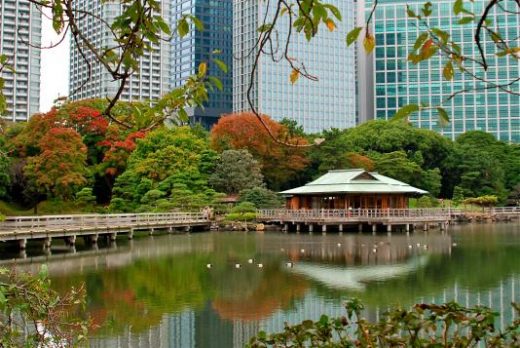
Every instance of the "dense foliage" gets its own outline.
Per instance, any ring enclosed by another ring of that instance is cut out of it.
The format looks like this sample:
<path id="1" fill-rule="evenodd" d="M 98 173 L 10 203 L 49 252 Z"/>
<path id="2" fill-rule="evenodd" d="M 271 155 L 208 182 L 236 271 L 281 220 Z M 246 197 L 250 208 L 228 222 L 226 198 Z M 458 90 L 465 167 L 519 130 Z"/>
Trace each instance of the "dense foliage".
<path id="1" fill-rule="evenodd" d="M 339 318 L 330 318 L 324 314 L 318 321 L 307 320 L 298 325 L 286 325 L 283 332 L 270 335 L 263 332 L 252 338 L 248 347 L 254 348 L 267 347 L 421 347 L 472 347 L 481 344 L 486 347 L 514 347 L 520 345 L 520 320 L 514 320 L 504 331 L 496 330 L 494 324 L 497 314 L 485 307 L 466 308 L 454 303 L 449 303 L 441 305 L 429 304 L 418 304 L 409 309 L 395 307 L 384 313 L 379 321 L 371 322 L 363 318 L 361 314 L 364 307 L 358 300 L 349 300 L 346 304 L 347 315 Z M 513 304 L 515 311 L 520 315 L 520 306 Z"/>
<path id="2" fill-rule="evenodd" d="M 404 122 L 372 121 L 351 129 L 325 131 L 321 134 L 307 134 L 293 121 L 277 122 L 264 115 L 264 120 L 282 141 L 294 144 L 310 144 L 317 138 L 326 139 L 322 144 L 303 148 L 284 145 L 272 139 L 253 114 L 244 113 L 225 116 L 214 126 L 210 133 L 198 126 L 161 126 L 149 131 L 142 112 L 150 107 L 140 104 L 119 103 L 113 110 L 122 119 L 142 123 L 144 128 L 124 129 L 101 114 L 106 102 L 101 99 L 69 103 L 33 117 L 27 123 L 8 125 L 0 135 L 0 197 L 9 205 L 1 204 L 0 209 L 5 214 L 11 214 L 18 209 L 24 214 L 37 205 L 40 213 L 84 211 L 115 212 L 186 210 L 195 210 L 214 205 L 221 211 L 222 196 L 229 195 L 236 197 L 239 202 L 252 202 L 256 208 L 280 207 L 282 203 L 274 191 L 304 184 L 331 169 L 360 168 L 381 173 L 429 191 L 433 197 L 452 199 L 457 205 L 476 201 L 470 198 L 496 196 L 496 200 L 489 204 L 517 204 L 520 181 L 520 145 L 497 141 L 492 135 L 478 131 L 466 132 L 454 142 L 432 131 L 416 128 Z M 417 201 L 417 206 L 434 206 L 438 204 L 432 197 Z"/>

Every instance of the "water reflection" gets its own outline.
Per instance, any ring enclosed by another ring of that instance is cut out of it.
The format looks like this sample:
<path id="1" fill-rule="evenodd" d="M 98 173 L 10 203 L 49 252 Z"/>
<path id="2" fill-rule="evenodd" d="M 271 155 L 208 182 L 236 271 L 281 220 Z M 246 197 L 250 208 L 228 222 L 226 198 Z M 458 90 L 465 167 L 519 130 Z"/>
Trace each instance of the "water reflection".
<path id="1" fill-rule="evenodd" d="M 18 261 L 18 267 L 36 271 L 40 262 L 47 262 L 56 289 L 66 289 L 72 285 L 86 282 L 89 314 L 103 327 L 93 333 L 92 347 L 239 347 L 260 329 L 275 331 L 282 329 L 285 321 L 296 322 L 309 318 L 316 319 L 322 314 L 343 315 L 342 301 L 353 296 L 360 298 L 367 306 L 366 316 L 376 320 L 388 306 L 395 304 L 408 305 L 420 301 L 441 303 L 454 299 L 466 305 L 487 304 L 500 311 L 499 325 L 510 321 L 514 314 L 508 305 L 512 300 L 519 301 L 520 283 L 520 225 L 470 225 L 453 230 L 449 235 L 438 233 L 384 236 L 360 235 L 298 235 L 239 233 L 213 233 L 178 236 L 161 236 L 133 241 L 119 240 L 117 247 L 78 251 L 74 254 L 37 255 Z"/>

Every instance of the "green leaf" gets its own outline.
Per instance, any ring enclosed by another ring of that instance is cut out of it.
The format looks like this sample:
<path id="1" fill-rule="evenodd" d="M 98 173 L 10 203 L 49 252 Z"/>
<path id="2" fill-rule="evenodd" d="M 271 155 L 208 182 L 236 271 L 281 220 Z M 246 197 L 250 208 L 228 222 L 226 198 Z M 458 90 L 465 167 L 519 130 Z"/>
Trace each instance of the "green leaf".
<path id="1" fill-rule="evenodd" d="M 434 34 L 441 39 L 441 41 L 445 44 L 448 42 L 450 35 L 449 33 L 438 28 L 433 28 L 431 29 Z"/>
<path id="2" fill-rule="evenodd" d="M 432 11 L 431 6 L 432 8 L 432 3 L 430 2 L 426 2 L 428 3 L 425 3 L 423 8 L 422 9 L 422 13 L 423 13 L 425 17 L 429 17 L 431 15 Z"/>
<path id="3" fill-rule="evenodd" d="M 419 105 L 415 104 L 409 104 L 400 108 L 393 117 L 393 120 L 400 120 L 408 118 L 410 114 L 411 114 L 420 110 L 420 109 Z"/>
<path id="4" fill-rule="evenodd" d="M 412 18 L 418 18 L 418 16 L 417 15 L 409 5 L 407 5 L 407 15 Z"/>
<path id="5" fill-rule="evenodd" d="M 190 17 L 195 26 L 197 30 L 202 31 L 204 31 L 204 25 L 202 21 L 198 18 L 196 16 L 192 16 Z"/>
<path id="6" fill-rule="evenodd" d="M 424 32 L 417 37 L 417 38 L 413 47 L 414 50 L 418 50 L 424 43 L 428 38 L 428 33 Z"/>
<path id="7" fill-rule="evenodd" d="M 457 15 L 463 11 L 463 0 L 456 0 L 453 6 L 453 10 L 455 15 Z"/>
<path id="8" fill-rule="evenodd" d="M 217 78 L 213 76 L 209 76 L 208 79 L 218 90 L 222 91 L 223 89 L 223 85 L 220 79 Z"/>
<path id="9" fill-rule="evenodd" d="M 330 4 L 324 4 L 323 6 L 329 10 L 334 16 L 337 20 L 341 21 L 342 20 L 342 16 L 340 12 L 337 7 L 334 6 Z"/>
<path id="10" fill-rule="evenodd" d="M 185 123 L 189 121 L 189 117 L 187 113 L 184 108 L 180 108 L 177 113 L 178 117 L 180 121 Z"/>
<path id="11" fill-rule="evenodd" d="M 189 33 L 189 25 L 185 17 L 184 17 L 180 19 L 177 25 L 177 30 L 178 34 L 181 38 L 185 36 Z"/>
<path id="12" fill-rule="evenodd" d="M 207 71 L 207 63 L 203 62 L 201 62 L 198 67 L 198 76 L 200 77 L 204 77 L 206 75 Z"/>
<path id="13" fill-rule="evenodd" d="M 272 29 L 273 25 L 272 23 L 266 23 L 264 24 L 259 27 L 258 27 L 257 31 L 262 33 L 265 32 L 266 32 Z"/>
<path id="14" fill-rule="evenodd" d="M 474 17 L 465 17 L 461 18 L 458 22 L 458 24 L 463 25 L 470 23 L 474 21 Z"/>
<path id="15" fill-rule="evenodd" d="M 439 116 L 439 123 L 441 127 L 445 127 L 449 124 L 450 120 L 449 116 L 445 109 L 441 107 L 437 107 L 437 109 Z"/>
<path id="16" fill-rule="evenodd" d="M 360 32 L 362 31 L 363 27 L 356 27 L 350 31 L 347 35 L 346 38 L 347 46 L 349 46 L 356 41 L 359 36 Z"/>
<path id="17" fill-rule="evenodd" d="M 443 69 L 443 77 L 448 81 L 452 80 L 454 76 L 454 70 L 453 65 L 451 61 L 448 61 L 445 65 Z"/>
<path id="18" fill-rule="evenodd" d="M 161 30 L 163 32 L 167 35 L 171 35 L 171 30 L 168 24 L 166 23 L 162 17 L 158 16 L 156 18 L 156 22 Z"/>
<path id="19" fill-rule="evenodd" d="M 227 73 L 228 71 L 228 66 L 221 60 L 217 58 L 213 58 L 212 60 L 222 72 Z"/>

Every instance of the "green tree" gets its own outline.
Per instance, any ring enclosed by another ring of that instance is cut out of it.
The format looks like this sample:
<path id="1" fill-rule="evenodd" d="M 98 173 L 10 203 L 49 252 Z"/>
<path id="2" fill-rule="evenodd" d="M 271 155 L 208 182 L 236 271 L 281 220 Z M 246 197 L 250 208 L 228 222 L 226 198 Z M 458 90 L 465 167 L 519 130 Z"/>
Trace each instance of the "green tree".
<path id="1" fill-rule="evenodd" d="M 244 190 L 240 192 L 239 202 L 248 202 L 253 203 L 256 208 L 260 209 L 279 208 L 283 206 L 283 201 L 277 193 L 270 190 L 264 187 L 256 187 Z"/>
<path id="2" fill-rule="evenodd" d="M 221 153 L 220 158 L 217 162 L 214 173 L 210 176 L 209 181 L 210 185 L 216 190 L 228 194 L 236 194 L 243 190 L 263 185 L 263 177 L 259 163 L 253 157 L 246 149 L 241 149 L 237 150 L 226 150 Z"/>

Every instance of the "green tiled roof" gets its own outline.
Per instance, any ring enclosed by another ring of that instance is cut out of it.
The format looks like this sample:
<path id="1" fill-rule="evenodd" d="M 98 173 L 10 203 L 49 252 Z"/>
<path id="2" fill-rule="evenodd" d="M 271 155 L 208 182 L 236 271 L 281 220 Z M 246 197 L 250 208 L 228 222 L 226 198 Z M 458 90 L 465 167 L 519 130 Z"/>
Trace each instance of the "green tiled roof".
<path id="1" fill-rule="evenodd" d="M 313 181 L 303 186 L 281 192 L 279 193 L 287 195 L 302 194 L 355 193 L 390 193 L 423 194 L 427 194 L 428 192 L 414 187 L 408 184 L 374 172 L 368 172 L 362 169 L 351 169 L 347 170 L 333 170 Z"/>

